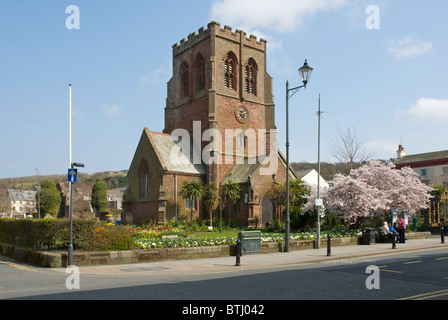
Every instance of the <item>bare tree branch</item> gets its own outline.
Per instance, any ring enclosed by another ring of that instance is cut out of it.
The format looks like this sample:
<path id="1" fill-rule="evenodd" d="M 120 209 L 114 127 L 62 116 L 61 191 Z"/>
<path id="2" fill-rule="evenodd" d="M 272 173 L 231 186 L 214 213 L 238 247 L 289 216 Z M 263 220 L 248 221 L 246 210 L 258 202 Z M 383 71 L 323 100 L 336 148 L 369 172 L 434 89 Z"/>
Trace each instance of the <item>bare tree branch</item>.
<path id="1" fill-rule="evenodd" d="M 335 158 L 341 163 L 346 163 L 349 171 L 355 168 L 356 165 L 364 162 L 371 159 L 372 155 L 365 147 L 368 138 L 363 137 L 359 137 L 357 133 L 357 125 L 352 127 L 348 127 L 345 131 L 338 129 L 338 134 L 337 138 L 332 140 L 332 145 L 330 148 L 330 154 Z"/>

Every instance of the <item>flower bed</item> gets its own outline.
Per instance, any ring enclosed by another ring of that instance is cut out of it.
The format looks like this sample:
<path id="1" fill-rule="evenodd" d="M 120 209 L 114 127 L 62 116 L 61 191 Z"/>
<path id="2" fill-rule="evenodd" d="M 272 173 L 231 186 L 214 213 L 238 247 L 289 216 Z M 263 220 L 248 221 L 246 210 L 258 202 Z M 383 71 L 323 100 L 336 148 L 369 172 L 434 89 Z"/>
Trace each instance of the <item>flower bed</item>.
<path id="1" fill-rule="evenodd" d="M 187 237 L 183 235 L 181 229 L 178 237 L 163 237 L 166 233 L 153 230 L 136 230 L 133 234 L 134 242 L 136 246 L 142 249 L 163 248 L 199 247 L 208 246 L 235 245 L 238 237 L 232 236 L 225 236 L 225 232 L 220 236 L 205 236 L 197 237 L 195 236 Z M 281 233 L 262 233 L 261 238 L 261 243 L 284 242 L 285 238 L 285 235 Z M 312 240 L 316 240 L 316 233 L 308 232 L 303 232 L 299 233 L 294 233 L 290 235 L 290 241 Z M 338 231 L 336 232 L 332 232 L 331 236 L 335 238 L 356 237 L 361 235 L 361 231 Z M 322 237 L 325 237 L 326 233 L 322 233 Z M 175 234 L 172 229 L 170 234 Z"/>

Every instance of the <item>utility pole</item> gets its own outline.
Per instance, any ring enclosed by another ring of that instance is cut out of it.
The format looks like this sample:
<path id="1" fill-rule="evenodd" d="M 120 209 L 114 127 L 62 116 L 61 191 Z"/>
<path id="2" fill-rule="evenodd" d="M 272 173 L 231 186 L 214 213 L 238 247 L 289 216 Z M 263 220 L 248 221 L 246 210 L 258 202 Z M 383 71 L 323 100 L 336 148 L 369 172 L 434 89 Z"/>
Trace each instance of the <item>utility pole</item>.
<path id="1" fill-rule="evenodd" d="M 320 216 L 321 212 L 320 185 L 320 133 L 321 113 L 322 113 L 320 107 L 320 95 L 319 93 L 318 108 L 317 114 L 318 116 L 318 168 L 317 195 L 317 199 L 316 203 L 317 209 L 317 232 L 316 236 L 317 244 L 316 248 L 319 249 L 320 247 Z"/>

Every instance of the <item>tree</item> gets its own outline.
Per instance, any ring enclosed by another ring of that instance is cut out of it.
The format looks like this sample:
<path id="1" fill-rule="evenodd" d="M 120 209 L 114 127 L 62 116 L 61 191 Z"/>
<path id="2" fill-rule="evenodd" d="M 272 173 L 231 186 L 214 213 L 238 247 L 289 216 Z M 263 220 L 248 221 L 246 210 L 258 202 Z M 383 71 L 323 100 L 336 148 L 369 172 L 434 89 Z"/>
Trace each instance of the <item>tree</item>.
<path id="1" fill-rule="evenodd" d="M 336 158 L 339 162 L 347 164 L 348 171 L 354 169 L 357 163 L 362 163 L 369 160 L 371 157 L 371 153 L 366 150 L 365 146 L 367 139 L 363 137 L 359 137 L 356 130 L 357 130 L 356 126 L 351 128 L 347 128 L 345 132 L 339 129 L 338 130 L 338 135 L 337 139 L 332 141 L 332 145 L 330 148 L 330 152 L 332 156 Z"/>
<path id="2" fill-rule="evenodd" d="M 208 182 L 210 183 L 204 185 L 202 189 L 202 198 L 205 205 L 210 215 L 210 227 L 212 227 L 213 213 L 212 215 L 213 212 L 216 208 L 218 204 L 218 194 L 217 189 L 214 183 L 212 182 Z"/>
<path id="3" fill-rule="evenodd" d="M 399 212 L 406 211 L 413 213 L 417 210 L 422 209 L 427 207 L 427 203 L 430 199 L 432 189 L 421 182 L 417 173 L 409 167 L 405 167 L 400 170 L 396 170 L 394 163 L 386 164 L 379 161 L 372 161 L 367 164 L 352 172 L 351 175 L 356 178 L 367 183 L 375 188 L 381 193 L 382 209 L 389 212 L 393 209 L 397 209 Z"/>
<path id="4" fill-rule="evenodd" d="M 356 225 L 359 227 L 361 220 L 360 218 L 367 217 L 372 212 L 378 209 L 381 204 L 381 199 L 377 190 L 373 187 L 362 181 L 356 179 L 351 176 L 345 176 L 341 174 L 337 174 L 334 179 L 329 182 L 330 186 L 327 191 L 324 193 L 322 198 L 328 209 L 343 218 L 345 222 L 351 225 Z"/>
<path id="5" fill-rule="evenodd" d="M 95 183 L 92 188 L 91 204 L 93 209 L 95 210 L 99 213 L 106 213 L 108 210 L 107 188 L 107 186 L 105 182 L 101 179 L 97 179 Z"/>
<path id="6" fill-rule="evenodd" d="M 339 174 L 331 181 L 329 189 L 324 192 L 323 197 L 324 202 L 328 209 L 342 216 L 347 223 L 360 225 L 360 218 L 365 217 L 374 212 L 381 214 L 388 214 L 391 210 L 396 209 L 400 212 L 407 211 L 414 214 L 416 210 L 426 208 L 431 196 L 430 192 L 432 189 L 424 184 L 419 180 L 418 176 L 412 169 L 407 167 L 400 170 L 396 170 L 394 164 L 386 164 L 379 161 L 372 161 L 367 164 L 357 169 L 353 170 L 346 176 Z"/>
<path id="7" fill-rule="evenodd" d="M 393 170 L 399 174 L 397 174 L 399 183 L 396 187 L 396 191 L 390 194 L 391 204 L 390 208 L 396 208 L 400 212 L 405 211 L 405 210 L 412 214 L 421 209 L 425 209 L 432 196 L 431 193 L 434 190 L 420 181 L 419 176 L 414 170 L 409 167 L 405 167 L 398 170 Z"/>
<path id="8" fill-rule="evenodd" d="M 36 201 L 39 205 L 39 209 L 42 216 L 49 218 L 50 217 L 57 217 L 62 199 L 59 191 L 57 190 L 55 182 L 47 179 L 41 183 L 41 189 L 36 193 Z"/>
<path id="9" fill-rule="evenodd" d="M 184 198 L 188 198 L 189 199 L 191 215 L 191 221 L 193 220 L 193 216 L 194 210 L 193 201 L 197 202 L 197 200 L 201 198 L 202 194 L 202 186 L 201 182 L 200 182 L 195 179 L 189 182 L 187 181 L 184 181 L 180 189 L 180 193 Z"/>
<path id="10" fill-rule="evenodd" d="M 299 179 L 291 179 L 289 185 L 290 183 L 290 193 L 289 202 L 291 207 L 301 208 L 307 201 L 307 196 L 311 193 L 310 188 L 306 184 L 306 183 Z M 279 185 L 273 185 L 269 193 L 271 200 L 275 201 L 277 205 L 286 205 L 286 183 Z"/>
<path id="11" fill-rule="evenodd" d="M 292 229 L 297 229 L 305 227 L 305 225 L 313 225 L 315 220 L 312 213 L 306 218 L 302 213 L 302 207 L 307 203 L 310 192 L 310 187 L 306 183 L 299 179 L 291 179 L 289 183 L 290 195 L 289 199 L 290 207 L 290 225 Z M 286 183 L 279 185 L 273 185 L 269 192 L 269 196 L 277 205 L 286 206 Z"/>
<path id="12" fill-rule="evenodd" d="M 235 202 L 240 199 L 241 193 L 241 191 L 239 185 L 229 180 L 224 184 L 220 186 L 219 191 L 218 203 L 220 219 L 220 233 L 222 230 L 222 214 L 223 210 L 227 205 L 230 202 L 234 203 Z"/>

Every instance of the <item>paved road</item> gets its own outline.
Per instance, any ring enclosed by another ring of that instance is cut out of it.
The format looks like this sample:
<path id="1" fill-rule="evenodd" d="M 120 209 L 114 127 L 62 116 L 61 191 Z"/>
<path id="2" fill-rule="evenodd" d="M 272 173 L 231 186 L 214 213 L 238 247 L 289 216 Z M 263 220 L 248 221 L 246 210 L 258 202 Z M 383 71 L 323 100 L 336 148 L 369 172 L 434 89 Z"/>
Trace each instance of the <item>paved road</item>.
<path id="1" fill-rule="evenodd" d="M 273 300 L 381 300 L 404 299 L 448 299 L 448 253 L 447 246 L 438 248 L 409 250 L 402 252 L 356 257 L 344 257 L 322 258 L 318 261 L 287 263 L 280 261 L 284 254 L 248 256 L 242 258 L 243 267 L 234 267 L 234 258 L 221 258 L 180 262 L 166 262 L 129 265 L 80 268 L 79 289 L 68 290 L 66 286 L 68 278 L 74 279 L 74 275 L 65 273 L 66 269 L 45 269 L 17 263 L 10 259 L 0 256 L 0 299 L 53 300 L 179 300 L 178 308 L 189 304 L 185 301 L 206 300 L 244 301 Z M 261 259 L 274 261 L 265 265 L 255 263 Z M 367 289 L 366 282 L 380 287 Z M 69 281 L 69 286 L 75 286 L 77 281 Z M 306 256 L 307 252 L 301 252 L 300 257 Z M 314 255 L 317 250 L 307 253 Z M 294 255 L 286 254 L 288 258 Z"/>

